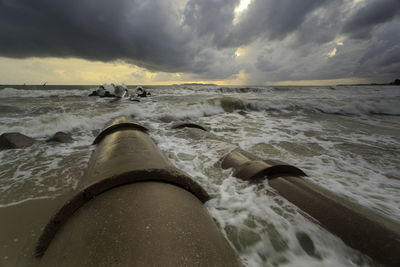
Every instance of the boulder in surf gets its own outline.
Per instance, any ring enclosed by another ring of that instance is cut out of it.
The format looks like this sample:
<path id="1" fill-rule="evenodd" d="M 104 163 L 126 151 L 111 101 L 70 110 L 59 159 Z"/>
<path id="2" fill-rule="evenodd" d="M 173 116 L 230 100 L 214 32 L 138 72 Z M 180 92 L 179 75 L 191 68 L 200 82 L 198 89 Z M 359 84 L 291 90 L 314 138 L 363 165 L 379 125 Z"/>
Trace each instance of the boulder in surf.
<path id="1" fill-rule="evenodd" d="M 73 141 L 71 134 L 63 132 L 56 132 L 51 138 L 46 141 L 49 142 L 54 142 L 65 143 L 69 143 Z"/>
<path id="2" fill-rule="evenodd" d="M 32 145 L 36 142 L 36 140 L 32 138 L 22 134 L 20 133 L 12 132 L 10 133 L 3 133 L 0 137 L 0 150 L 8 149 L 12 149 L 28 147 Z"/>

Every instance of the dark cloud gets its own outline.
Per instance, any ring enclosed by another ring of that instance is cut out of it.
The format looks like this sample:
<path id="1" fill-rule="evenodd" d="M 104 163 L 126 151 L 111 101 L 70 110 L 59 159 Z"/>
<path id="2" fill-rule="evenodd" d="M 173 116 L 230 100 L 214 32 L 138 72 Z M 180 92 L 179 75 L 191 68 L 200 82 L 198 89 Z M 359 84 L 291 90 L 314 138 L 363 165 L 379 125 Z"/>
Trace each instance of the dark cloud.
<path id="1" fill-rule="evenodd" d="M 263 72 L 271 72 L 279 70 L 280 67 L 275 63 L 269 60 L 264 56 L 259 56 L 257 59 L 256 65 L 257 69 Z"/>
<path id="2" fill-rule="evenodd" d="M 300 1 L 294 0 L 282 0 L 278 1 L 268 0 L 254 0 L 251 4 L 241 20 L 233 30 L 230 40 L 241 45 L 246 44 L 252 41 L 256 38 L 264 37 L 270 40 L 278 39 L 280 40 L 285 38 L 289 34 L 295 31 L 312 11 L 323 5 L 328 0 L 304 0 Z"/>
<path id="3" fill-rule="evenodd" d="M 144 1 L 138 0 L 75 0 L 63 1 L 41 0 L 0 0 L 0 55 L 20 58 L 32 56 L 79 57 L 91 60 L 112 61 L 118 59 L 126 60 L 151 69 L 161 69 L 182 70 L 194 55 L 189 46 L 189 40 L 192 39 L 191 34 L 180 27 L 176 10 L 165 1 L 161 0 Z"/>
<path id="4" fill-rule="evenodd" d="M 217 0 L 189 0 L 184 9 L 184 23 L 196 32 L 198 37 L 205 37 L 209 41 L 222 47 L 231 29 L 234 18 L 234 10 L 241 0 L 223 0 L 225 1 Z M 224 45 L 228 47 L 232 45 Z"/>
<path id="5" fill-rule="evenodd" d="M 343 33 L 348 34 L 351 38 L 355 38 L 364 39 L 369 38 L 373 29 L 377 26 L 384 23 L 392 20 L 396 16 L 400 15 L 400 0 L 374 0 L 372 1 L 368 1 L 360 8 L 355 10 L 354 14 L 352 16 L 346 23 L 343 28 Z"/>
<path id="6" fill-rule="evenodd" d="M 146 68 L 152 71 L 171 72 L 184 72 L 199 79 L 222 79 L 231 77 L 243 70 L 257 82 L 304 79 L 322 79 L 343 78 L 353 75 L 363 76 L 398 75 L 400 34 L 398 30 L 399 26 L 400 0 L 365 0 L 356 4 L 349 0 L 253 0 L 238 18 L 234 11 L 241 0 L 177 0 L 173 1 L 157 0 L 73 0 L 65 1 L 43 0 L 0 0 L 0 56 L 17 58 L 36 57 L 74 57 L 108 62 L 120 60 Z M 246 48 L 246 55 L 235 58 L 235 52 L 238 47 Z M 330 57 L 326 56 L 336 47 L 337 55 Z M 344 41 L 343 47 L 336 44 L 338 40 Z"/>
<path id="7" fill-rule="evenodd" d="M 348 0 L 332 0 L 327 2 L 322 6 L 320 6 L 312 12 L 309 16 L 305 17 L 304 21 L 298 27 L 295 32 L 295 39 L 294 46 L 311 43 L 324 44 L 330 42 L 336 38 L 344 21 L 349 15 Z"/>

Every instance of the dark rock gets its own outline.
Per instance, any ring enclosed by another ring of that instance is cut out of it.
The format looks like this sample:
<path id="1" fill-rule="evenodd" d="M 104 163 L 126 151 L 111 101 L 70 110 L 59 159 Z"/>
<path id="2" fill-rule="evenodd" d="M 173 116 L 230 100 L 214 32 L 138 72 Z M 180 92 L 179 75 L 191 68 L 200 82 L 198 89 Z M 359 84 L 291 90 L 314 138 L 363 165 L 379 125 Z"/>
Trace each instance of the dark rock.
<path id="1" fill-rule="evenodd" d="M 165 115 L 163 116 L 162 116 L 158 119 L 161 121 L 167 123 L 169 123 L 173 121 L 177 121 L 179 119 L 175 117 L 170 115 Z"/>
<path id="2" fill-rule="evenodd" d="M 129 100 L 132 101 L 136 102 L 140 102 L 140 99 L 139 99 L 135 97 L 130 97 Z"/>
<path id="3" fill-rule="evenodd" d="M 297 240 L 298 240 L 300 245 L 305 252 L 310 256 L 319 259 L 321 259 L 321 257 L 315 249 L 315 248 L 314 244 L 312 240 L 306 233 L 302 232 L 297 232 L 296 235 Z"/>
<path id="4" fill-rule="evenodd" d="M 3 133 L 0 137 L 0 150 L 9 149 L 21 148 L 28 147 L 32 145 L 36 142 L 36 140 L 32 138 L 19 133 L 13 133 L 15 132 L 11 133 Z"/>
<path id="5" fill-rule="evenodd" d="M 93 91 L 92 93 L 87 96 L 98 96 L 100 95 L 96 92 L 98 91 Z"/>
<path id="6" fill-rule="evenodd" d="M 394 82 L 390 83 L 390 85 L 400 85 L 400 79 L 396 79 Z"/>
<path id="7" fill-rule="evenodd" d="M 115 95 L 110 93 L 110 92 L 107 91 L 103 94 L 105 95 L 100 95 L 100 97 L 115 97 Z"/>
<path id="8" fill-rule="evenodd" d="M 136 92 L 136 96 L 139 97 L 146 97 L 151 95 L 150 93 L 143 89 L 144 88 L 139 87 Z"/>
<path id="9" fill-rule="evenodd" d="M 173 124 L 171 127 L 171 129 L 175 129 L 190 128 L 195 128 L 200 129 L 204 131 L 207 131 L 204 127 L 198 124 L 187 122 L 180 122 Z"/>
<path id="10" fill-rule="evenodd" d="M 73 141 L 71 134 L 62 132 L 57 132 L 53 137 L 47 140 L 47 142 L 54 142 L 65 143 L 69 143 Z"/>

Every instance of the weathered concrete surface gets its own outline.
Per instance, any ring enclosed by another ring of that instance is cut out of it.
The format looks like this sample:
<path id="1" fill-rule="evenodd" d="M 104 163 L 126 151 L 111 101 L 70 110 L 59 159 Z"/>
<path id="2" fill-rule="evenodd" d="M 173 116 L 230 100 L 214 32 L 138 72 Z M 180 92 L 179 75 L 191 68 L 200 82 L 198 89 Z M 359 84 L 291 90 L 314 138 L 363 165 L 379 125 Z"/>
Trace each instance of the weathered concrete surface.
<path id="1" fill-rule="evenodd" d="M 146 133 L 148 130 L 147 128 L 143 126 L 132 120 L 130 120 L 124 116 L 121 116 L 112 121 L 107 124 L 101 132 L 95 139 L 93 143 L 93 144 L 97 144 L 101 142 L 105 136 L 106 137 L 109 134 L 118 131 L 130 129 L 134 129 L 142 131 Z"/>
<path id="2" fill-rule="evenodd" d="M 304 172 L 298 168 L 283 162 L 275 160 L 263 160 L 247 152 L 237 148 L 229 153 L 223 158 L 221 163 L 221 167 L 225 169 L 230 168 L 234 168 L 233 176 L 239 178 L 243 180 L 251 180 L 256 179 L 261 177 L 265 177 L 270 178 L 278 176 L 285 176 L 289 175 L 296 176 L 307 176 Z"/>
<path id="3" fill-rule="evenodd" d="M 358 204 L 350 201 L 299 176 L 307 176 L 304 172 L 297 168 L 280 161 L 272 160 L 264 160 L 252 154 L 237 148 L 221 159 L 221 167 L 225 169 L 230 168 L 234 169 L 233 176 L 245 180 L 257 181 L 257 179 L 264 177 L 268 179 L 270 186 L 277 190 L 279 194 L 287 199 L 306 213 L 313 217 L 317 223 L 339 237 L 348 245 L 364 253 L 379 262 L 389 266 L 400 266 L 400 224 L 380 214 Z M 197 135 L 203 138 L 196 138 L 196 135 L 189 134 L 186 136 L 196 139 L 207 139 L 207 136 L 201 136 L 201 132 Z M 185 129 L 187 132 L 192 131 L 201 131 L 200 129 Z M 312 248 L 310 248 L 308 253 L 312 254 Z"/>
<path id="4" fill-rule="evenodd" d="M 169 177 L 175 176 L 180 177 L 187 176 L 187 181 L 191 180 L 193 185 L 196 184 L 191 178 L 184 173 L 174 167 L 158 149 L 156 145 L 146 132 L 146 128 L 139 125 L 134 122 L 129 122 L 125 119 L 118 118 L 116 121 L 128 127 L 122 127 L 114 123 L 108 126 L 99 134 L 97 138 L 101 137 L 97 147 L 90 159 L 86 173 L 80 184 L 80 188 L 85 188 L 100 181 L 107 180 L 116 180 L 110 178 L 120 176 L 124 174 L 141 171 L 141 172 L 156 173 L 161 170 L 167 172 L 171 175 L 164 175 L 158 179 L 168 179 L 167 182 L 173 182 Z M 152 176 L 151 179 L 157 179 L 156 177 Z M 183 182 L 184 178 L 179 180 Z M 144 173 L 140 175 L 144 177 Z"/>
<path id="5" fill-rule="evenodd" d="M 36 255 L 42 258 L 40 266 L 130 266 L 239 266 L 240 262 L 232 249 L 219 231 L 208 212 L 201 204 L 210 198 L 205 190 L 188 176 L 171 165 L 146 133 L 146 129 L 134 122 L 128 121 L 125 117 L 119 119 L 108 125 L 96 139 L 98 145 L 91 158 L 86 174 L 79 187 L 78 193 L 57 212 L 46 226 L 36 248 Z"/>
<path id="6" fill-rule="evenodd" d="M 38 263 L 37 259 L 32 257 L 34 247 L 37 242 L 37 238 L 41 233 L 43 225 L 48 221 L 52 214 L 57 208 L 59 204 L 66 200 L 64 198 L 50 198 L 46 199 L 34 199 L 25 201 L 7 206 L 0 207 L 0 267 L 21 267 L 34 266 Z"/>
<path id="7" fill-rule="evenodd" d="M 313 217 L 325 228 L 342 239 L 345 243 L 354 248 L 361 251 L 376 260 L 388 266 L 400 266 L 400 225 L 396 222 L 371 210 L 337 195 L 317 185 L 299 177 L 280 177 L 269 180 L 269 185 L 278 191 L 279 194 Z"/>
<path id="8" fill-rule="evenodd" d="M 194 195 L 179 187 L 165 183 L 153 182 L 142 182 L 115 188 L 100 195 L 76 211 L 56 236 L 41 261 L 41 266 L 241 266 L 239 260 L 216 226 L 206 209 Z"/>
<path id="9" fill-rule="evenodd" d="M 399 224 L 371 210 L 350 201 L 300 177 L 305 175 L 301 170 L 297 168 L 278 161 L 267 160 L 263 161 L 257 157 L 247 152 L 240 149 L 235 149 L 224 157 L 221 164 L 222 168 L 234 168 L 233 176 L 245 180 L 253 180 L 258 178 L 265 177 L 269 180 L 269 185 L 278 191 L 278 193 L 315 219 L 320 225 L 339 237 L 348 245 L 368 255 L 374 259 L 388 266 L 400 266 L 400 226 Z"/>
<path id="10" fill-rule="evenodd" d="M 0 150 L 8 149 L 12 149 L 28 147 L 32 145 L 36 142 L 36 140 L 32 138 L 22 134 L 14 132 L 10 132 L 12 133 L 3 133 L 0 137 Z"/>

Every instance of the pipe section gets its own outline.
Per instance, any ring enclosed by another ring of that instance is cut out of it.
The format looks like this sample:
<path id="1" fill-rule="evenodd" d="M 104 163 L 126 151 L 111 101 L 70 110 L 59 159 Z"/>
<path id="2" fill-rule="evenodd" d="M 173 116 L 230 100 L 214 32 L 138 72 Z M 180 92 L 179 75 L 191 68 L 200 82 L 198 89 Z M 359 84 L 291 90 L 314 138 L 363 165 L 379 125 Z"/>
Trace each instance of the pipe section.
<path id="1" fill-rule="evenodd" d="M 340 238 L 348 245 L 360 251 L 378 261 L 388 266 L 400 266 L 400 225 L 392 220 L 358 204 L 350 201 L 299 176 L 305 176 L 304 172 L 297 168 L 278 161 L 263 160 L 247 152 L 240 149 L 235 149 L 222 159 L 221 168 L 234 168 L 233 176 L 245 180 L 255 180 L 263 177 L 268 179 L 269 185 L 277 191 L 282 196 L 312 217 L 323 227 Z"/>
<path id="2" fill-rule="evenodd" d="M 372 210 L 351 201 L 305 179 L 300 176 L 307 176 L 303 171 L 295 167 L 279 161 L 273 160 L 264 160 L 252 154 L 237 148 L 236 148 L 222 158 L 221 163 L 221 167 L 225 169 L 234 168 L 233 176 L 246 181 L 258 181 L 263 178 L 267 178 L 270 186 L 275 189 L 278 193 L 310 216 L 323 227 L 340 238 L 348 245 L 362 252 L 377 261 L 387 266 L 400 266 L 400 224 Z M 208 138 L 206 134 L 202 136 Z"/>
<path id="3" fill-rule="evenodd" d="M 306 176 L 306 174 L 300 169 L 278 160 L 262 160 L 247 152 L 237 148 L 231 152 L 223 158 L 221 163 L 221 167 L 225 169 L 234 168 L 233 176 L 239 178 L 243 180 L 251 180 L 267 176 L 267 177 L 282 176 L 294 175 L 295 176 Z"/>
<path id="4" fill-rule="evenodd" d="M 91 157 L 87 171 L 79 187 L 79 192 L 55 214 L 44 230 L 36 249 L 36 254 L 40 258 L 40 266 L 200 266 L 241 266 L 239 259 L 226 240 L 219 231 L 215 223 L 202 203 L 210 198 L 203 188 L 184 173 L 174 167 L 162 154 L 146 132 L 145 128 L 123 117 L 116 120 L 105 128 L 95 140 L 97 147 Z"/>
<path id="5" fill-rule="evenodd" d="M 304 179 L 297 177 L 278 177 L 269 180 L 269 185 L 276 190 L 279 194 L 317 220 L 321 226 L 342 239 L 348 245 L 360 251 L 386 266 L 400 266 L 400 225 L 396 222 L 369 209 L 351 201 Z"/>

